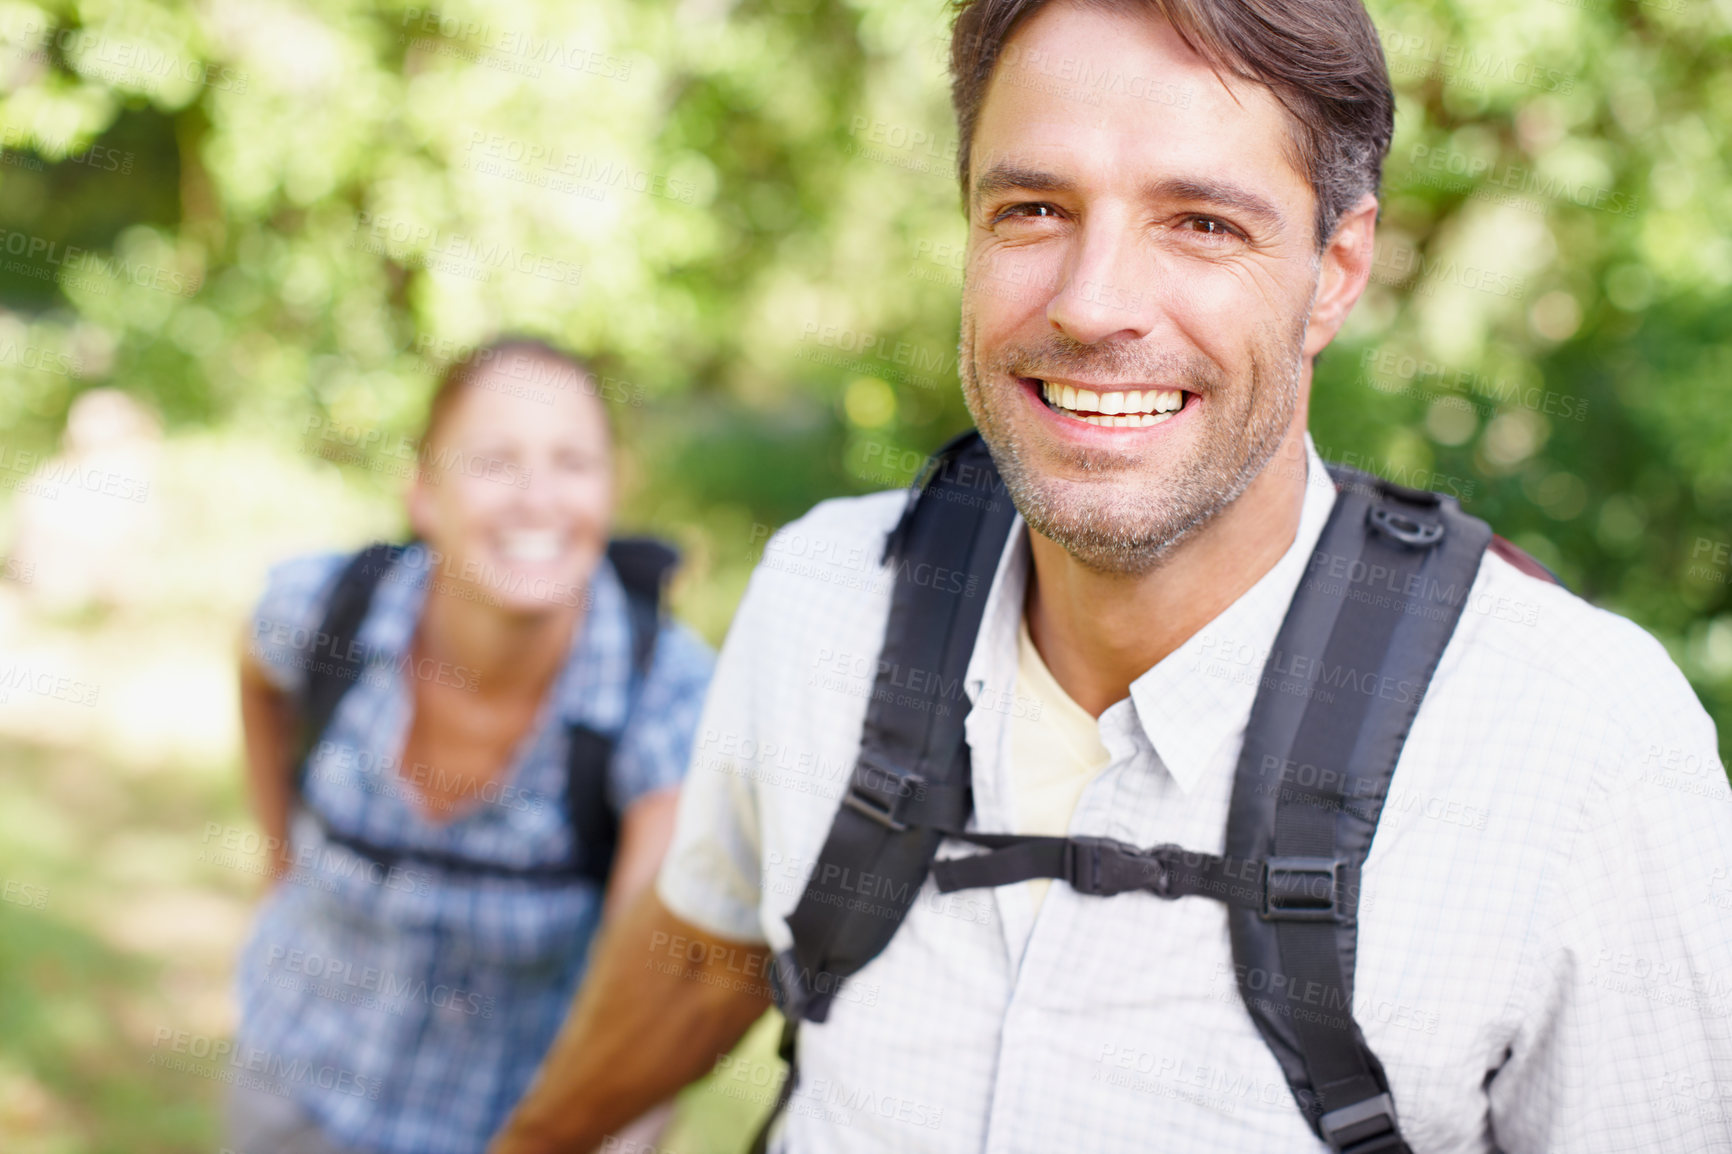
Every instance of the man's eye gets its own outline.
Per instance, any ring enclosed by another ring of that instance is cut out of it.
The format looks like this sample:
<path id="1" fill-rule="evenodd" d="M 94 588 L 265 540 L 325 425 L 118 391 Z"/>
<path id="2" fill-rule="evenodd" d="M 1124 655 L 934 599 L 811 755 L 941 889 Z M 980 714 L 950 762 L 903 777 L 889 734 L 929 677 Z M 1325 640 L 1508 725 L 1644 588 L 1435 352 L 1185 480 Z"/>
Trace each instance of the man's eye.
<path id="1" fill-rule="evenodd" d="M 1042 202 L 1014 204 L 998 212 L 993 219 L 995 224 L 1009 218 L 1053 218 L 1059 214 L 1055 206 Z"/>
<path id="2" fill-rule="evenodd" d="M 1191 231 L 1207 236 L 1224 238 L 1236 235 L 1235 230 L 1224 222 L 1216 218 L 1197 216 L 1188 218 L 1187 224 Z"/>

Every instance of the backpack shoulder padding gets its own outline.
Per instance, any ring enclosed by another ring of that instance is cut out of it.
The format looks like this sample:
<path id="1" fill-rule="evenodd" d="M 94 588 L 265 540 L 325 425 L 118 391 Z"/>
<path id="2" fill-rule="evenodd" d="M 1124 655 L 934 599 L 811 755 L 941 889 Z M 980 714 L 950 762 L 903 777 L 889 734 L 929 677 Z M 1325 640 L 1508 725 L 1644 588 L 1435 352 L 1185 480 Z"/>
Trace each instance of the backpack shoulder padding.
<path id="1" fill-rule="evenodd" d="M 296 794 L 303 793 L 307 760 L 334 715 L 339 702 L 364 671 L 365 657 L 358 644 L 358 635 L 379 584 L 406 546 L 375 542 L 359 551 L 342 567 L 327 599 L 321 621 L 314 635 L 298 706 L 298 738 L 292 765 Z"/>
<path id="2" fill-rule="evenodd" d="M 1355 470 L 1331 466 L 1338 496 L 1275 640 L 1252 709 L 1235 777 L 1225 842 L 1226 859 L 1265 862 L 1265 909 L 1228 908 L 1229 933 L 1241 993 L 1254 1022 L 1280 1064 L 1307 1122 L 1335 1149 L 1404 1150 L 1384 1072 L 1352 1016 L 1359 878 L 1403 746 L 1441 656 L 1457 624 L 1492 533 L 1447 496 L 1400 487 Z M 1320 992 L 1321 1012 L 1300 1014 L 1269 988 L 1277 974 L 1282 988 Z M 1315 886 L 1328 900 L 1295 900 L 1271 910 L 1276 881 L 1289 887 Z"/>
<path id="3" fill-rule="evenodd" d="M 608 773 L 615 745 L 614 739 L 585 726 L 575 725 L 568 728 L 568 764 L 567 797 L 568 817 L 582 851 L 576 866 L 578 873 L 604 887 L 609 877 L 618 842 L 619 815 L 608 793 Z M 679 553 L 668 543 L 650 537 L 617 538 L 609 542 L 607 556 L 624 586 L 631 637 L 634 679 L 639 687 L 650 672 L 663 617 L 663 598 L 666 582 L 679 561 Z"/>
<path id="4" fill-rule="evenodd" d="M 905 516 L 890 535 L 884 559 L 891 571 L 892 609 L 863 729 L 859 758 L 819 860 L 845 863 L 888 880 L 867 911 L 838 874 L 816 869 L 787 921 L 796 944 L 778 960 L 776 979 L 792 1015 L 822 1022 L 840 984 L 884 949 L 913 903 L 946 828 L 960 828 L 972 808 L 968 787 L 968 751 L 962 735 L 969 704 L 961 684 L 984 613 L 987 596 L 1016 512 L 977 433 L 950 442 L 935 458 Z M 898 669 L 934 672 L 919 692 L 895 683 Z"/>

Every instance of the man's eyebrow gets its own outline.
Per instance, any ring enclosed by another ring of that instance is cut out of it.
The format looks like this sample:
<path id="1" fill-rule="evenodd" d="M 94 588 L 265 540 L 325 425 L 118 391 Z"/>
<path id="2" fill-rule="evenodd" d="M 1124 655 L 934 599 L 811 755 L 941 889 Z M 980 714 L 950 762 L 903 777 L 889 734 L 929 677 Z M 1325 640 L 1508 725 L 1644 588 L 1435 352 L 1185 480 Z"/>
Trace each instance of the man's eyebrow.
<path id="1" fill-rule="evenodd" d="M 999 162 L 983 172 L 975 181 L 973 196 L 977 201 L 1011 191 L 1044 192 L 1048 193 L 1069 191 L 1074 187 L 1073 182 L 1049 172 L 1008 162 Z"/>
<path id="2" fill-rule="evenodd" d="M 1272 229 L 1279 229 L 1286 223 L 1283 215 L 1272 202 L 1256 193 L 1230 182 L 1181 178 L 1168 178 L 1145 186 L 1144 193 L 1148 198 L 1198 202 L 1218 206 L 1252 218 Z"/>

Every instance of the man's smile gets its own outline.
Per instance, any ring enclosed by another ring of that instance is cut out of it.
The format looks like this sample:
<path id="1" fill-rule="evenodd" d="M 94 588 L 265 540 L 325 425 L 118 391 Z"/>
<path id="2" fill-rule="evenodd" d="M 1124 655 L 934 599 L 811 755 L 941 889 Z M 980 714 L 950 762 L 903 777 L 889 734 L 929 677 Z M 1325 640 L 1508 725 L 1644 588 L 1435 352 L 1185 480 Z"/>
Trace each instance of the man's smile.
<path id="1" fill-rule="evenodd" d="M 1197 395 L 1185 390 L 1142 383 L 1082 383 L 1053 378 L 1017 377 L 1018 384 L 1042 402 L 1046 409 L 1072 421 L 1106 427 L 1134 429 L 1151 427 L 1165 423 L 1195 401 Z"/>

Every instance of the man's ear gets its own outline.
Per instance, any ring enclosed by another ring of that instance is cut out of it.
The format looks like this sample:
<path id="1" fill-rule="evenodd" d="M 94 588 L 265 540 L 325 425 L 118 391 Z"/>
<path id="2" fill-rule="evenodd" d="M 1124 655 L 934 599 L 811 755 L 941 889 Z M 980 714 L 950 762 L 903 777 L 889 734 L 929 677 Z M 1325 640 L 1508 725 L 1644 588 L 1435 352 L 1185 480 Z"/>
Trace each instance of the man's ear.
<path id="1" fill-rule="evenodd" d="M 1367 193 L 1340 218 L 1335 230 L 1321 254 L 1317 289 L 1309 315 L 1304 355 L 1312 358 L 1332 341 L 1367 285 L 1372 267 L 1378 202 L 1373 194 Z"/>

